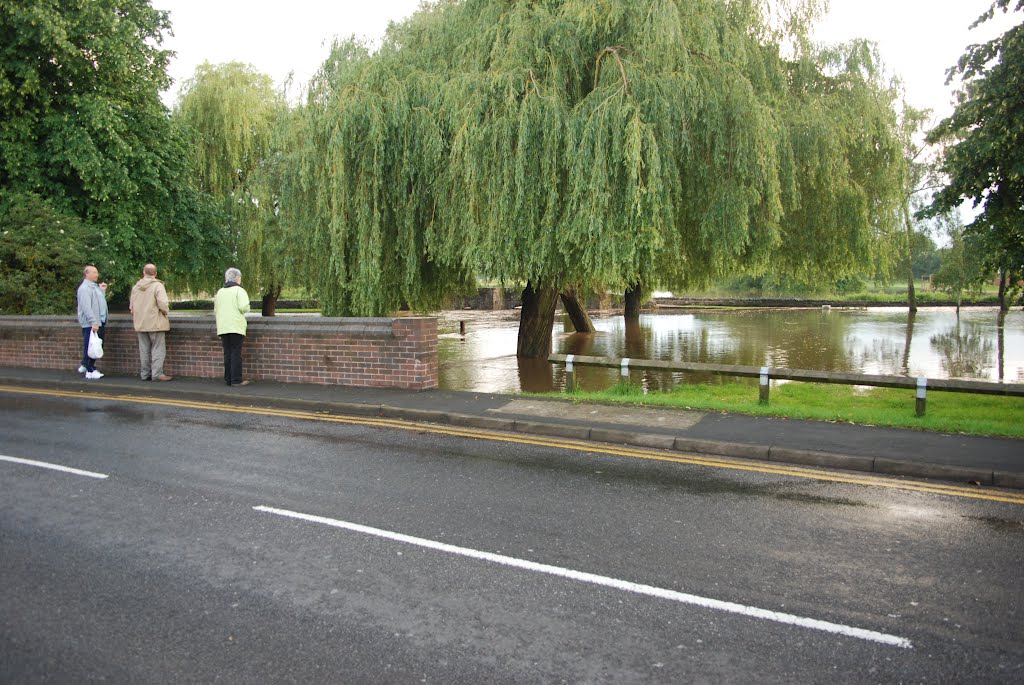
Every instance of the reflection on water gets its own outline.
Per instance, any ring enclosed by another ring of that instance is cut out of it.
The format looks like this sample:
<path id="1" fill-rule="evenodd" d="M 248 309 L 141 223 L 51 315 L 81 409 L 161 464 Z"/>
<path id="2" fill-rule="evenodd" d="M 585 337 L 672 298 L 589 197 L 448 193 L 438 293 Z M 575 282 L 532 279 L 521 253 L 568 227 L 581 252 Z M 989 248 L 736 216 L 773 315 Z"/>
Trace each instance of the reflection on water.
<path id="1" fill-rule="evenodd" d="M 995 345 L 993 341 L 985 337 L 984 332 L 978 331 L 975 322 L 969 322 L 965 325 L 958 324 L 947 331 L 933 335 L 930 340 L 932 348 L 940 355 L 940 364 L 945 374 L 951 378 L 989 378 L 991 369 L 995 360 Z"/>
<path id="2" fill-rule="evenodd" d="M 556 353 L 840 371 L 874 374 L 998 380 L 1006 373 L 1008 382 L 1024 382 L 1024 312 L 1010 311 L 1000 332 L 996 308 L 970 308 L 961 310 L 959 322 L 953 308 L 924 308 L 913 316 L 898 307 L 850 310 L 746 310 L 642 315 L 638 326 L 627 327 L 622 316 L 595 317 L 596 334 L 576 334 L 568 320 L 555 319 L 552 350 Z M 545 391 L 564 386 L 564 369 L 541 360 L 519 360 L 515 357 L 519 311 L 448 311 L 440 313 L 440 387 L 488 392 Z M 576 367 L 582 387 L 595 389 L 616 384 L 619 370 Z M 683 379 L 684 375 L 632 371 L 631 380 L 650 388 L 661 388 Z M 687 374 L 687 381 L 738 380 Z M 465 339 L 458 336 L 460 319 L 468 324 Z"/>
<path id="3" fill-rule="evenodd" d="M 519 379 L 519 387 L 522 391 L 539 393 L 555 391 L 556 387 L 552 365 L 544 359 L 516 359 Z"/>

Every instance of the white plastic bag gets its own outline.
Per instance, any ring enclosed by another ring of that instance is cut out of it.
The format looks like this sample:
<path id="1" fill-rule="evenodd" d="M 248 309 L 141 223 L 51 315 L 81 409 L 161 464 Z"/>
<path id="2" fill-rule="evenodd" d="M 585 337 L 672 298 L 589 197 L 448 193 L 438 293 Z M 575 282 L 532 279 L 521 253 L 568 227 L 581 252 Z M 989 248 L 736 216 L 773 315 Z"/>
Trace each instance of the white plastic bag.
<path id="1" fill-rule="evenodd" d="M 102 340 L 96 331 L 92 331 L 90 334 L 88 346 L 88 356 L 93 359 L 98 359 L 102 358 L 104 353 L 103 349 Z"/>

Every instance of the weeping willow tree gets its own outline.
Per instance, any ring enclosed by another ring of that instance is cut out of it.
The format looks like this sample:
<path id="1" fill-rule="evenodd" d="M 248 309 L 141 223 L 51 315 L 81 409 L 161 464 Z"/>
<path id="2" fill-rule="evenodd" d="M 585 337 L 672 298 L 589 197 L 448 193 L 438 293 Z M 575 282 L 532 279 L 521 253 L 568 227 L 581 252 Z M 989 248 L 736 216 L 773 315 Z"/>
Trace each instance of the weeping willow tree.
<path id="1" fill-rule="evenodd" d="M 907 284 L 907 301 L 909 313 L 913 315 L 918 311 L 917 303 L 914 272 L 916 234 L 913 210 L 919 208 L 923 201 L 922 195 L 938 186 L 935 176 L 936 167 L 928 158 L 928 148 L 924 143 L 922 134 L 925 122 L 931 111 L 913 108 L 905 105 L 901 114 L 901 138 L 905 159 L 903 185 L 904 194 L 901 206 L 901 213 L 905 231 L 905 238 L 900 245 L 904 254 L 903 267 Z"/>
<path id="2" fill-rule="evenodd" d="M 301 173 L 315 218 L 310 248 L 322 265 L 321 302 L 332 313 L 375 314 L 392 309 L 401 298 L 413 302 L 480 275 L 506 283 L 525 283 L 518 353 L 529 358 L 548 355 L 555 304 L 562 289 L 624 289 L 644 283 L 694 284 L 737 270 L 754 271 L 775 267 L 841 272 L 868 258 L 879 226 L 892 218 L 879 168 L 894 162 L 884 106 L 870 107 L 877 91 L 859 53 L 818 55 L 809 49 L 805 31 L 819 8 L 816 1 L 770 4 L 753 0 L 440 0 L 391 29 L 376 54 L 351 41 L 336 48 L 310 92 L 310 120 Z M 797 56 L 783 58 L 783 44 Z"/>
<path id="3" fill-rule="evenodd" d="M 241 234 L 240 248 L 241 262 L 250 274 L 250 280 L 260 286 L 263 293 L 262 316 L 274 315 L 277 301 L 285 285 L 302 283 L 307 272 L 308 254 L 303 245 L 302 215 L 290 207 L 289 202 L 300 197 L 297 185 L 297 163 L 299 146 L 304 132 L 305 116 L 301 108 L 290 109 L 280 108 L 273 122 L 269 148 L 251 174 L 247 190 L 255 202 L 250 203 Z"/>
<path id="4" fill-rule="evenodd" d="M 247 282 L 264 294 L 264 314 L 273 313 L 273 305 L 290 275 L 296 254 L 290 247 L 294 242 L 281 219 L 280 207 L 281 189 L 290 152 L 293 146 L 291 126 L 295 117 L 289 112 L 284 98 L 274 87 L 271 78 L 242 63 L 233 62 L 217 65 L 201 64 L 193 77 L 184 83 L 173 116 L 194 135 L 194 172 L 199 189 L 219 202 L 223 210 L 223 225 L 219 227 L 238 266 L 244 272 Z M 216 273 L 197 277 L 196 281 L 205 284 L 220 277 Z"/>
<path id="5" fill-rule="evenodd" d="M 780 103 L 783 168 L 782 219 L 778 246 L 770 252 L 767 270 L 806 283 L 825 278 L 831 284 L 839 278 L 872 268 L 879 279 L 890 278 L 899 261 L 897 246 L 902 242 L 901 222 L 908 163 L 901 136 L 901 121 L 896 107 L 900 93 L 895 84 L 887 82 L 875 45 L 862 40 L 827 48 L 789 66 L 792 80 L 786 97 Z"/>
<path id="6" fill-rule="evenodd" d="M 353 40 L 334 45 L 331 54 L 312 81 L 297 141 L 295 170 L 291 181 L 285 211 L 292 221 L 305 227 L 304 250 L 310 260 L 306 284 L 318 297 L 324 315 L 375 316 L 398 310 L 403 304 L 421 309 L 439 305 L 443 295 L 471 287 L 474 281 L 472 266 L 452 255 L 441 255 L 430 247 L 430 233 L 438 217 L 438 192 L 443 186 L 447 140 L 436 111 L 437 77 L 427 72 L 407 69 L 396 59 L 397 47 L 393 41 L 372 58 L 366 47 Z"/>

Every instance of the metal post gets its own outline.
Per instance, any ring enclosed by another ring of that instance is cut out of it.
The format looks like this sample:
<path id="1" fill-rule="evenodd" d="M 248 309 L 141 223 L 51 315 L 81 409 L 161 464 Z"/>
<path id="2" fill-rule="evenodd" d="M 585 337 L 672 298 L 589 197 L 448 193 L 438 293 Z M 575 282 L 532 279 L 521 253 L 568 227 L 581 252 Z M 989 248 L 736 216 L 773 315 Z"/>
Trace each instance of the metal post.
<path id="1" fill-rule="evenodd" d="M 574 391 L 576 386 L 573 360 L 575 355 L 571 354 L 566 356 L 565 364 L 566 374 L 566 390 L 570 392 Z"/>
<path id="2" fill-rule="evenodd" d="M 629 368 L 630 358 L 622 358 L 620 365 L 620 374 L 628 383 L 629 375 Z"/>
<path id="3" fill-rule="evenodd" d="M 770 388 L 769 381 L 769 367 L 765 366 L 760 368 L 759 399 L 759 404 L 768 404 L 769 400 L 769 392 Z"/>
<path id="4" fill-rule="evenodd" d="M 925 415 L 926 405 L 927 377 L 920 377 L 917 379 L 916 402 L 916 417 L 922 417 Z"/>

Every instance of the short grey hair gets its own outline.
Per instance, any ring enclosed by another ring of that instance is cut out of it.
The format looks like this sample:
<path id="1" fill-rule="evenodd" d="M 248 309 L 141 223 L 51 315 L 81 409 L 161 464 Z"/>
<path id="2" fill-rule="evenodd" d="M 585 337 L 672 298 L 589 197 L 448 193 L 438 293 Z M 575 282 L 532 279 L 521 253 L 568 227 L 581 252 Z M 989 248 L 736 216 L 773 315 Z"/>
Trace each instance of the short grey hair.
<path id="1" fill-rule="evenodd" d="M 232 267 L 227 269 L 224 276 L 225 278 L 225 282 L 233 282 L 238 283 L 242 275 L 241 271 L 236 268 Z"/>

